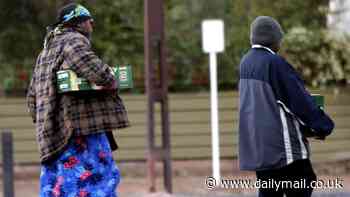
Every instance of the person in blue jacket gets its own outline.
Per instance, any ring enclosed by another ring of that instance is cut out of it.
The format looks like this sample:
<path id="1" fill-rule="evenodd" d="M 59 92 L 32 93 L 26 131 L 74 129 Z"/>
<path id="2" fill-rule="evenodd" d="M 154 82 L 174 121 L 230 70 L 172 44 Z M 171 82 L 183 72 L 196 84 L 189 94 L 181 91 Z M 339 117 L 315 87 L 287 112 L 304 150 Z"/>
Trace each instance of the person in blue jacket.
<path id="1" fill-rule="evenodd" d="M 331 133 L 335 124 L 315 102 L 310 94 L 305 88 L 302 80 L 296 71 L 284 58 L 277 54 L 280 48 L 284 32 L 279 23 L 270 16 L 259 16 L 252 22 L 251 27 L 250 39 L 252 47 L 243 57 L 240 64 L 240 70 L 239 93 L 240 97 L 239 112 L 239 163 L 242 170 L 256 171 L 257 180 L 276 185 L 271 188 L 259 188 L 259 197 L 292 197 L 310 197 L 312 193 L 311 182 L 317 179 L 310 161 L 310 150 L 307 138 L 311 136 L 322 140 Z M 306 183 L 305 187 L 297 184 L 292 187 L 287 181 L 297 181 Z"/>

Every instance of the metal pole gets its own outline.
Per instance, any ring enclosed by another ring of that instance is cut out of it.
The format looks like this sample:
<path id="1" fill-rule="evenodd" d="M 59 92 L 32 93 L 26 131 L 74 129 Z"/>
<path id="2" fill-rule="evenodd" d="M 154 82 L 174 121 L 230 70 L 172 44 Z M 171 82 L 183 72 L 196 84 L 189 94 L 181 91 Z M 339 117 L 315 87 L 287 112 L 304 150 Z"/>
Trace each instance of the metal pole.
<path id="1" fill-rule="evenodd" d="M 161 25 L 161 41 L 159 46 L 160 48 L 160 52 L 159 56 L 160 60 L 160 83 L 161 87 L 160 88 L 162 93 L 161 106 L 162 128 L 162 143 L 164 152 L 163 157 L 163 162 L 164 182 L 164 186 L 167 192 L 172 193 L 172 176 L 171 153 L 171 145 L 169 116 L 168 91 L 168 65 L 166 61 L 165 33 L 164 28 L 164 9 L 163 4 L 164 6 L 163 0 L 162 1 L 161 8 L 161 14 L 162 18 Z"/>
<path id="2" fill-rule="evenodd" d="M 149 188 L 149 192 L 155 192 L 156 188 L 155 189 L 156 182 L 155 159 L 153 156 L 153 152 L 155 143 L 154 120 L 154 104 L 153 106 L 154 101 L 152 97 L 153 86 L 152 82 L 154 78 L 154 69 L 151 68 L 152 62 L 152 56 L 153 56 L 151 48 L 152 44 L 150 29 L 149 24 L 149 19 L 148 15 L 150 14 L 148 10 L 150 9 L 148 0 L 145 0 L 145 16 L 144 20 L 145 26 L 144 30 L 145 32 L 145 45 L 144 43 L 145 51 L 145 86 L 147 98 L 147 143 L 148 148 L 147 153 L 147 168 Z"/>
<path id="3" fill-rule="evenodd" d="M 161 81 L 163 81 L 162 86 L 163 93 L 162 110 L 162 139 L 164 154 L 163 153 L 164 177 L 164 185 L 167 192 L 171 193 L 173 192 L 172 187 L 172 177 L 171 156 L 171 150 L 170 152 L 171 146 L 170 139 L 169 116 L 168 93 L 168 85 L 167 80 L 162 78 L 167 78 L 168 71 L 167 67 L 162 67 L 161 70 Z M 164 61 L 164 55 L 162 55 Z"/>
<path id="4" fill-rule="evenodd" d="M 151 49 L 153 44 L 151 37 L 152 34 L 151 29 L 151 22 L 149 18 L 152 13 L 149 11 L 151 6 L 149 1 L 145 0 L 144 5 L 145 12 L 144 23 L 145 24 L 144 31 L 145 36 L 144 40 L 145 60 L 145 86 L 147 98 L 147 144 L 147 169 L 149 188 L 149 192 L 155 192 L 156 188 L 155 187 L 156 184 L 155 159 L 153 156 L 153 152 L 155 143 L 154 122 L 154 104 L 153 106 L 154 101 L 152 96 L 153 86 L 152 82 L 154 78 L 154 70 L 152 66 L 152 58 L 153 54 Z"/>
<path id="5" fill-rule="evenodd" d="M 14 166 L 13 157 L 13 143 L 12 134 L 9 130 L 5 130 L 1 135 L 2 145 L 2 151 L 3 171 L 3 185 L 4 197 L 14 197 L 14 175 L 13 164 Z"/>
<path id="6" fill-rule="evenodd" d="M 164 13 L 163 0 L 144 0 L 145 5 L 144 29 L 145 41 L 144 39 L 145 60 L 145 76 L 146 92 L 148 101 L 147 112 L 148 134 L 147 143 L 148 145 L 147 160 L 149 183 L 150 184 L 149 189 L 153 193 L 156 189 L 156 179 L 155 164 L 157 160 L 161 160 L 163 162 L 164 170 L 164 185 L 167 192 L 172 193 L 172 183 L 171 181 L 172 177 L 170 147 L 169 115 L 168 104 L 168 76 L 168 66 L 166 62 L 164 27 Z M 158 148 L 155 143 L 155 123 L 154 112 L 155 114 L 154 106 L 157 102 L 161 104 L 161 114 L 162 146 Z M 159 66 L 159 73 L 156 73 L 157 69 Z"/>
<path id="7" fill-rule="evenodd" d="M 210 54 L 210 76 L 211 98 L 211 119 L 212 141 L 212 156 L 213 166 L 212 164 L 213 170 L 213 176 L 218 182 L 220 179 L 220 161 L 219 140 L 219 128 L 218 119 L 219 121 L 218 114 L 218 99 L 217 78 L 217 60 L 216 53 L 212 52 Z"/>

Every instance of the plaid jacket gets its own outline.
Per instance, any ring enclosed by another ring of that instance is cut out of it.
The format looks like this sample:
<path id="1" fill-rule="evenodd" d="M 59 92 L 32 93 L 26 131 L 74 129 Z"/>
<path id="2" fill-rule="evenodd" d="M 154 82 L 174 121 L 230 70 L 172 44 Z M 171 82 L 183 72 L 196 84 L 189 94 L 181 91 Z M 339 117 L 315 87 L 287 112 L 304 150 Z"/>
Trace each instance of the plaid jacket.
<path id="1" fill-rule="evenodd" d="M 76 93 L 58 94 L 56 87 L 56 72 L 67 67 L 74 71 L 79 77 L 82 77 L 98 85 L 105 86 L 112 86 L 116 84 L 115 79 L 110 71 L 110 67 L 102 62 L 94 53 L 91 49 L 89 40 L 82 34 L 75 30 L 66 28 L 62 29 L 57 28 L 48 34 L 45 40 L 44 48 L 38 57 L 33 73 L 32 79 L 29 86 L 27 96 L 27 102 L 30 113 L 36 126 L 37 136 L 36 136 L 39 146 L 40 158 L 42 162 L 48 161 L 61 152 L 68 142 L 71 136 L 87 135 L 129 126 L 126 110 L 120 97 L 118 96 L 117 91 L 94 91 L 82 93 L 78 92 Z"/>

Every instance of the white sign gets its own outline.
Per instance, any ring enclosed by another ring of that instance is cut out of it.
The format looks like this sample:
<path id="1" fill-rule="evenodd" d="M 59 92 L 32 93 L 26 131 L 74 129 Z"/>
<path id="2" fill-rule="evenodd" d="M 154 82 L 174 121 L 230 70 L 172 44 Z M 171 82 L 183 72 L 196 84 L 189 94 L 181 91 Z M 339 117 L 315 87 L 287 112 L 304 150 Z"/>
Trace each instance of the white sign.
<path id="1" fill-rule="evenodd" d="M 212 144 L 212 163 L 213 177 L 217 180 L 215 181 L 220 181 L 220 157 L 219 126 L 218 100 L 217 77 L 217 58 L 216 53 L 224 51 L 224 24 L 222 20 L 206 20 L 202 22 L 202 30 L 203 52 L 209 53 L 210 65 L 210 86 L 211 92 L 210 96 L 211 104 L 211 122 Z"/>
<path id="2" fill-rule="evenodd" d="M 202 32 L 203 50 L 204 52 L 209 53 L 215 52 L 215 53 L 224 51 L 224 22 L 221 20 L 206 20 L 202 22 Z"/>

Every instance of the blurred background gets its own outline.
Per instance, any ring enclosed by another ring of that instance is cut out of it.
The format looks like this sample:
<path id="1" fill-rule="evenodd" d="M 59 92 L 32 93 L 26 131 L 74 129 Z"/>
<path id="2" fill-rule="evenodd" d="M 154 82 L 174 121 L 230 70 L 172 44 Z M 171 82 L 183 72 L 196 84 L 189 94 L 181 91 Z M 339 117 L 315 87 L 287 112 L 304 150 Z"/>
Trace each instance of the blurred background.
<path id="1" fill-rule="evenodd" d="M 166 33 L 168 53 L 168 61 L 171 65 L 170 80 L 170 90 L 175 91 L 208 89 L 208 78 L 207 57 L 201 51 L 201 20 L 208 18 L 220 18 L 225 21 L 226 45 L 226 52 L 219 57 L 219 85 L 222 90 L 235 88 L 238 82 L 238 64 L 241 57 L 249 48 L 249 25 L 254 18 L 259 15 L 267 15 L 275 17 L 282 25 L 286 35 L 284 42 L 282 54 L 300 71 L 308 85 L 316 87 L 346 84 L 350 71 L 349 36 L 342 32 L 350 32 L 349 21 L 348 1 L 344 0 L 331 1 L 327 0 L 290 1 L 286 0 L 280 0 L 273 3 L 267 0 L 192 0 L 188 1 L 174 0 L 167 0 L 166 5 Z M 46 31 L 45 27 L 55 22 L 56 10 L 65 3 L 71 1 L 45 0 L 14 0 L 8 1 L 2 0 L 0 4 L 1 8 L 0 19 L 0 70 L 0 93 L 5 94 L 24 90 L 28 82 L 35 59 L 41 49 Z M 137 85 L 134 92 L 142 92 L 144 84 L 143 67 L 143 0 L 119 0 L 115 1 L 103 0 L 76 1 L 82 3 L 90 9 L 94 16 L 96 26 L 93 36 L 93 45 L 102 58 L 111 65 L 127 63 L 133 65 Z"/>
<path id="2" fill-rule="evenodd" d="M 261 0 L 166 0 L 165 5 L 167 52 L 167 60 L 170 66 L 169 79 L 172 144 L 172 157 L 174 161 L 175 191 L 190 192 L 204 194 L 208 192 L 204 184 L 204 177 L 211 174 L 210 160 L 211 154 L 210 136 L 209 79 L 208 56 L 201 51 L 201 21 L 210 18 L 224 19 L 225 25 L 226 51 L 218 56 L 218 75 L 220 95 L 220 121 L 222 166 L 223 176 L 242 176 L 253 177 L 253 174 L 241 172 L 237 169 L 237 112 L 238 96 L 237 89 L 240 57 L 250 48 L 249 37 L 250 24 L 257 15 L 268 15 L 274 17 L 280 22 L 285 32 L 281 54 L 299 71 L 311 92 L 326 95 L 326 110 L 336 122 L 335 134 L 324 142 L 312 141 L 313 159 L 317 170 L 323 177 L 341 177 L 350 183 L 350 88 L 350 0 L 281 0 L 275 1 Z M 146 145 L 146 98 L 144 94 L 144 26 L 144 0 L 76 0 L 0 0 L 0 130 L 9 129 L 14 135 L 14 154 L 16 166 L 16 184 L 28 189 L 17 195 L 32 191 L 34 196 L 37 191 L 38 159 L 34 128 L 27 113 L 24 96 L 36 58 L 42 47 L 47 25 L 54 24 L 57 9 L 69 2 L 80 2 L 91 11 L 95 22 L 92 44 L 98 55 L 110 65 L 123 64 L 131 64 L 133 69 L 135 88 L 122 93 L 133 127 L 118 132 L 117 138 L 121 148 L 115 156 L 126 179 L 120 190 L 125 193 L 146 192 L 147 188 L 143 185 L 146 171 L 144 154 Z M 157 140 L 161 144 L 161 136 L 159 122 L 160 118 L 158 115 Z M 160 178 L 163 173 L 159 170 Z"/>

